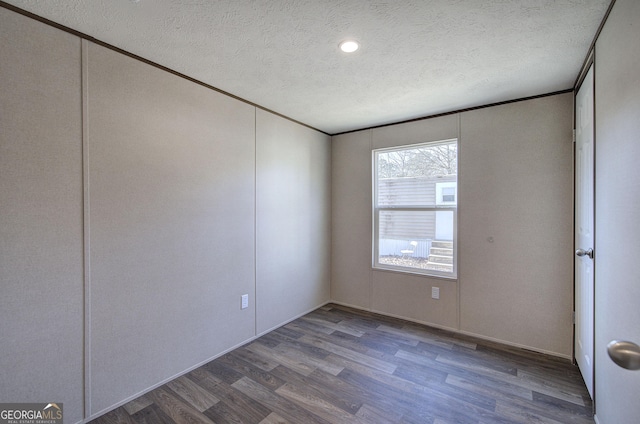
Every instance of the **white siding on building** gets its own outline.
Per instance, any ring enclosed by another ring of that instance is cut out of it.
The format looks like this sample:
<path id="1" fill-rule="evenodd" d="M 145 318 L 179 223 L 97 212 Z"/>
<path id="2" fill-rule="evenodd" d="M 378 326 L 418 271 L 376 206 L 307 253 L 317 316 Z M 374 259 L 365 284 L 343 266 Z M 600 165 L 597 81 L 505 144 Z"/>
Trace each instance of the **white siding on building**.
<path id="1" fill-rule="evenodd" d="M 379 179 L 377 188 L 378 206 L 382 207 L 397 206 L 409 207 L 414 206 L 435 206 L 439 203 L 436 198 L 436 184 L 456 182 L 456 176 L 430 177 L 410 177 Z M 414 211 L 387 211 L 380 212 L 380 239 L 407 240 L 405 241 L 435 239 L 437 233 L 442 233 L 436 231 L 436 212 Z"/>

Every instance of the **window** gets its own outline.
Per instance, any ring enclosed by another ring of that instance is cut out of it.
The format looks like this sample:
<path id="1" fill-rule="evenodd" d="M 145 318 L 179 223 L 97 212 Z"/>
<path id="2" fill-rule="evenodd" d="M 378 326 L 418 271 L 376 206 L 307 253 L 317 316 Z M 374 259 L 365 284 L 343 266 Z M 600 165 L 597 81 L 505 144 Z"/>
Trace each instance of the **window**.
<path id="1" fill-rule="evenodd" d="M 455 201 L 455 188 L 451 187 L 447 187 L 442 189 L 441 203 L 454 203 Z"/>
<path id="2" fill-rule="evenodd" d="M 373 264 L 375 268 L 456 278 L 457 190 L 457 139 L 384 149 L 373 150 L 373 176 L 374 194 L 373 199 L 374 229 Z"/>
<path id="3" fill-rule="evenodd" d="M 436 191 L 436 205 L 456 205 L 456 188 L 457 182 L 453 181 L 447 182 L 437 182 L 435 187 Z"/>

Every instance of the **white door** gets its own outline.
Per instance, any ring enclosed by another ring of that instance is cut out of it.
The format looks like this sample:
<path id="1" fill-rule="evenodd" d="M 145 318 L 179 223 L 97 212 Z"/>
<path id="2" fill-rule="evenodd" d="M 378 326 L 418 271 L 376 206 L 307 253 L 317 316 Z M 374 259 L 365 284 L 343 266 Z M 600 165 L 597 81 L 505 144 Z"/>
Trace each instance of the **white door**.
<path id="1" fill-rule="evenodd" d="M 593 397 L 594 351 L 594 267 L 593 258 L 594 236 L 594 114 L 593 66 L 587 74 L 576 96 L 576 163 L 575 208 L 575 324 L 575 357 L 590 395 Z"/>
<path id="2" fill-rule="evenodd" d="M 640 42 L 640 0 L 616 0 L 596 44 L 595 100 L 596 186 L 596 221 L 595 314 L 596 344 L 595 389 L 597 422 L 601 424 L 640 424 L 640 349 L 640 298 L 640 206 Z M 631 342 L 620 353 L 636 365 L 627 369 L 619 366 L 609 358 L 607 345 L 615 340 Z"/>

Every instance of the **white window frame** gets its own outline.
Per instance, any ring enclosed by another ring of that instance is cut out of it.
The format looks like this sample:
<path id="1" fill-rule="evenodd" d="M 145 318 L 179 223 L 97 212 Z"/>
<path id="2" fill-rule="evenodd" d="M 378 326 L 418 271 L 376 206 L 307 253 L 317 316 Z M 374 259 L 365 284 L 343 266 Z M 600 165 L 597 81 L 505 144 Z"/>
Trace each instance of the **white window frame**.
<path id="1" fill-rule="evenodd" d="M 378 196 L 378 165 L 377 161 L 379 153 L 389 152 L 406 149 L 418 148 L 424 146 L 432 146 L 440 144 L 450 144 L 455 141 L 459 153 L 459 144 L 458 139 L 448 139 L 439 141 L 427 142 L 376 149 L 372 150 L 372 213 L 373 217 L 372 222 L 372 268 L 380 270 L 391 271 L 450 279 L 457 279 L 457 243 L 458 245 L 457 213 L 459 202 L 457 181 L 455 182 L 456 192 L 455 196 L 456 200 L 454 206 L 447 202 L 443 203 L 439 197 L 442 193 L 436 193 L 436 204 L 432 206 L 380 206 L 377 204 Z M 381 211 L 422 211 L 427 212 L 450 211 L 453 213 L 453 266 L 452 272 L 448 272 L 410 267 L 405 267 L 387 264 L 379 263 L 379 217 Z"/>

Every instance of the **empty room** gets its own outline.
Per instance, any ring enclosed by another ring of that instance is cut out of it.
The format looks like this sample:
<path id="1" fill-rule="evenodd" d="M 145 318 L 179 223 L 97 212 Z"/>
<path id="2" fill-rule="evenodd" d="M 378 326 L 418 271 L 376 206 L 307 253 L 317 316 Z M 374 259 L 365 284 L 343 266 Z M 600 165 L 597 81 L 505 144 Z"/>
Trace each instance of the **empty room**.
<path id="1" fill-rule="evenodd" d="M 543 423 L 633 424 L 640 422 L 640 287 L 634 250 L 640 237 L 637 215 L 640 205 L 640 3 L 636 0 L 431 0 L 427 1 L 303 0 L 3 0 L 0 11 L 0 423 L 430 423 L 434 424 Z"/>

